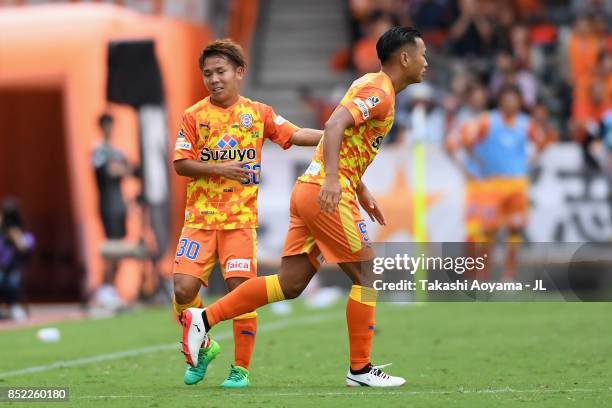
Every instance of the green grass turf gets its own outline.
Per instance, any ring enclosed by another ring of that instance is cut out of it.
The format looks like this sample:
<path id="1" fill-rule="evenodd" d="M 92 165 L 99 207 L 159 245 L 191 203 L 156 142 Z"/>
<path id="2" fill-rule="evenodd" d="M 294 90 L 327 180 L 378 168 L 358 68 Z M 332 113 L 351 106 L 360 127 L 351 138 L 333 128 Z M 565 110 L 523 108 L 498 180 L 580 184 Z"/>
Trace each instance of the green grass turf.
<path id="1" fill-rule="evenodd" d="M 260 329 L 252 365 L 252 387 L 246 390 L 222 390 L 217 387 L 228 373 L 233 351 L 230 323 L 221 323 L 213 332 L 220 340 L 223 354 L 212 364 L 205 382 L 189 387 L 182 384 L 184 365 L 179 349 L 179 329 L 171 320 L 168 310 L 144 310 L 111 319 L 58 323 L 63 339 L 58 343 L 39 343 L 35 337 L 37 328 L 0 332 L 0 387 L 69 386 L 71 397 L 69 403 L 0 403 L 14 406 L 141 407 L 315 406 L 319 407 L 359 405 L 393 407 L 517 407 L 609 407 L 612 402 L 612 303 L 452 303 L 404 307 L 379 303 L 373 354 L 373 363 L 394 363 L 387 372 L 408 378 L 408 384 L 401 388 L 387 390 L 344 387 L 348 356 L 343 304 L 323 311 L 311 311 L 295 302 L 294 313 L 288 317 L 273 316 L 266 307 L 260 311 Z M 109 353 L 176 343 L 156 352 L 14 376 L 1 375 L 9 371 Z M 291 326 L 267 330 L 261 326 L 290 321 Z"/>

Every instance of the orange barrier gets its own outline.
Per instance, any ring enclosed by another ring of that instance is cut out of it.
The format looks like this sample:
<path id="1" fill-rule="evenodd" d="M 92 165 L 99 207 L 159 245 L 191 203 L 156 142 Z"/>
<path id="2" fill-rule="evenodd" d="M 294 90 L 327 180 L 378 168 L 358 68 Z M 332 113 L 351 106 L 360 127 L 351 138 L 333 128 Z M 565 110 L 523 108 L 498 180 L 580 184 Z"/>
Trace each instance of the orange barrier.
<path id="1" fill-rule="evenodd" d="M 228 16 L 228 21 L 227 36 L 233 39 L 241 45 L 245 50 L 249 50 L 255 33 L 259 11 L 259 0 L 232 0 L 229 5 Z"/>
<path id="2" fill-rule="evenodd" d="M 92 149 L 102 139 L 96 120 L 108 107 L 106 101 L 107 46 L 110 40 L 154 39 L 162 74 L 170 135 L 168 148 L 170 153 L 180 122 L 182 111 L 203 96 L 204 89 L 197 65 L 197 58 L 204 43 L 212 37 L 207 27 L 172 19 L 140 14 L 118 6 L 99 4 L 64 4 L 2 8 L 0 14 L 0 91 L 37 90 L 46 89 L 61 92 L 63 134 L 72 217 L 75 225 L 75 250 L 80 263 L 86 267 L 87 280 L 84 286 L 88 291 L 99 285 L 102 280 L 102 263 L 98 249 L 103 239 L 103 231 L 97 208 L 97 192 L 91 160 Z M 111 105 L 109 110 L 116 117 L 112 143 L 125 152 L 132 163 L 138 158 L 137 118 L 135 111 L 127 107 Z M 182 222 L 184 199 L 184 182 L 173 174 L 172 183 L 172 243 L 169 252 L 173 251 Z M 120 291 L 127 299 L 136 297 L 139 286 L 137 273 L 120 273 Z M 11 118 L 2 117 L 15 123 L 2 123 L 2 141 L 11 137 L 10 129 L 20 126 L 16 121 L 29 119 L 36 126 L 36 103 L 31 108 L 31 115 L 16 115 Z M 129 205 L 128 240 L 138 238 L 140 219 L 133 209 L 136 205 Z M 28 172 L 41 172 L 35 157 L 23 157 L 5 151 L 0 160 L 28 161 Z M 137 181 L 129 181 L 125 186 L 126 197 L 134 197 L 138 189 Z M 51 142 L 45 135 L 44 129 L 38 129 L 37 142 L 42 144 Z M 0 183 L 0 197 L 8 193 L 15 194 L 7 183 Z M 54 183 L 42 173 L 39 183 Z M 29 187 L 21 185 L 22 196 L 27 197 Z M 58 104 L 57 99 L 47 98 L 52 103 Z M 29 203 L 23 203 L 25 215 Z M 1 173 L 0 178 L 9 176 Z M 44 203 L 45 197 L 39 197 Z"/>

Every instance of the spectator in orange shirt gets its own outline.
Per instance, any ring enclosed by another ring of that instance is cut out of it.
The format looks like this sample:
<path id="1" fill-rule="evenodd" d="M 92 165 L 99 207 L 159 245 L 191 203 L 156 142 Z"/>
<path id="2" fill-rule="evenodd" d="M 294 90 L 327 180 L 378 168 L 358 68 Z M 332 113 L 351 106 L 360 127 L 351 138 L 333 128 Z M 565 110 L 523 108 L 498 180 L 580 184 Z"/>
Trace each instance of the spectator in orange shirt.
<path id="1" fill-rule="evenodd" d="M 376 72 L 380 70 L 380 63 L 377 56 L 376 43 L 379 37 L 394 25 L 391 16 L 378 12 L 371 16 L 367 24 L 367 35 L 359 40 L 355 45 L 353 52 L 353 63 L 359 75 L 371 72 Z"/>
<path id="2" fill-rule="evenodd" d="M 585 15 L 577 16 L 574 26 L 568 45 L 568 55 L 571 71 L 570 82 L 573 86 L 573 96 L 572 117 L 579 126 L 588 120 L 591 115 L 589 106 L 591 78 L 593 72 L 597 65 L 598 57 L 603 45 L 602 39 L 596 35 L 592 25 L 593 19 Z"/>
<path id="3" fill-rule="evenodd" d="M 579 126 L 592 122 L 596 122 L 600 121 L 604 112 L 612 106 L 612 53 L 608 52 L 602 52 L 599 56 L 597 65 L 591 70 L 590 74 L 579 78 L 576 82 L 574 93 L 573 118 Z"/>
<path id="4" fill-rule="evenodd" d="M 591 18 L 585 15 L 577 17 L 575 21 L 568 45 L 568 54 L 571 71 L 571 81 L 575 82 L 581 78 L 588 76 L 597 63 L 597 57 L 601 47 L 600 39 L 595 34 L 591 25 Z"/>

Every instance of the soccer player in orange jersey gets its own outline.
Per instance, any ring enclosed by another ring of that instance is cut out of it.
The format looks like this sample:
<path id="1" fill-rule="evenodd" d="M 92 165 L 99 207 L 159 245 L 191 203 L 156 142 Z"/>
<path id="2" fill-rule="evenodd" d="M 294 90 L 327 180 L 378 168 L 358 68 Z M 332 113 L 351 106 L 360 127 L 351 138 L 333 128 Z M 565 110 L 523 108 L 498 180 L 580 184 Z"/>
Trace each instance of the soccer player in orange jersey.
<path id="1" fill-rule="evenodd" d="M 256 253 L 257 201 L 261 150 L 264 140 L 268 139 L 286 149 L 292 145 L 315 146 L 323 135 L 321 130 L 301 129 L 275 113 L 271 107 L 241 96 L 238 91 L 246 68 L 242 48 L 230 40 L 218 40 L 206 46 L 198 59 L 205 86 L 211 95 L 185 110 L 175 147 L 174 166 L 178 174 L 189 178 L 184 224 L 174 262 L 174 309 L 178 317 L 188 307 L 203 307 L 199 292 L 201 285 L 207 285 L 209 276 L 218 261 L 230 292 L 247 280 L 256 276 Z M 221 386 L 236 388 L 249 386 L 249 366 L 257 331 L 256 313 L 251 309 L 234 316 L 235 361 L 228 378 Z M 188 356 L 188 365 L 184 378 L 186 385 L 195 384 L 203 379 L 209 364 L 219 352 L 219 345 L 211 339 L 194 355 Z"/>
<path id="2" fill-rule="evenodd" d="M 338 264 L 353 282 L 346 309 L 350 348 L 350 368 L 346 377 L 346 384 L 350 386 L 390 387 L 405 384 L 404 378 L 390 376 L 369 361 L 374 324 L 376 292 L 372 287 L 372 268 L 373 250 L 368 244 L 369 238 L 358 208 L 357 200 L 371 218 L 384 225 L 385 217 L 375 201 L 361 181 L 361 177 L 378 152 L 384 138 L 391 128 L 394 118 L 395 95 L 411 83 L 421 82 L 426 68 L 425 45 L 418 31 L 408 27 L 394 27 L 381 36 L 376 45 L 377 53 L 382 65 L 382 71 L 367 74 L 355 81 L 325 125 L 324 135 L 305 174 L 298 178 L 292 193 L 290 208 L 290 222 L 279 274 L 251 279 L 207 308 L 189 308 L 182 313 L 183 335 L 183 350 L 189 362 L 194 358 L 211 327 L 222 321 L 230 319 L 269 303 L 298 297 L 319 267 L 321 260 Z"/>

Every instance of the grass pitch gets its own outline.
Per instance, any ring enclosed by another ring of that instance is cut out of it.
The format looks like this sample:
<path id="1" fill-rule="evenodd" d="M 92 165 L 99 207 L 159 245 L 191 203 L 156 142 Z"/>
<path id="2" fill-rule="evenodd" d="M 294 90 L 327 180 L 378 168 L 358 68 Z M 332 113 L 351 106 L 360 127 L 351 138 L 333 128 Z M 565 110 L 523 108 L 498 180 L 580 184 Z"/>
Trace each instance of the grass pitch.
<path id="1" fill-rule="evenodd" d="M 35 337 L 38 327 L 0 333 L 0 387 L 70 387 L 70 401 L 55 403 L 0 403 L 13 406 L 136 407 L 193 407 L 264 406 L 268 407 L 329 406 L 440 407 L 565 407 L 609 407 L 612 402 L 612 303 L 451 303 L 404 307 L 379 303 L 373 354 L 374 364 L 394 362 L 387 372 L 406 377 L 409 383 L 401 388 L 387 390 L 345 387 L 344 380 L 348 362 L 348 350 L 343 303 L 324 311 L 307 309 L 295 301 L 293 314 L 283 317 L 272 315 L 266 307 L 260 310 L 259 328 L 252 368 L 252 386 L 245 390 L 221 390 L 218 386 L 227 376 L 233 355 L 230 322 L 214 327 L 213 336 L 221 343 L 222 353 L 211 366 L 205 382 L 189 387 L 182 384 L 184 362 L 179 350 L 179 327 L 173 323 L 168 310 L 145 310 L 110 319 L 59 323 L 62 339 L 59 343 L 40 343 Z"/>

